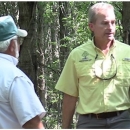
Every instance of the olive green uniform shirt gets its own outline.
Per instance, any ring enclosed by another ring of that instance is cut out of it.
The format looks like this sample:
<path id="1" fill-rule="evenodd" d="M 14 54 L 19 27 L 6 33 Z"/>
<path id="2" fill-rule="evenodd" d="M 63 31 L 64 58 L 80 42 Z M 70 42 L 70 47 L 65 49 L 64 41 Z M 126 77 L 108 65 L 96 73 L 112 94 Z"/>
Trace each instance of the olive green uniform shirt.
<path id="1" fill-rule="evenodd" d="M 60 77 L 56 85 L 56 89 L 57 89 L 69 95 L 76 97 L 78 97 L 78 102 L 76 108 L 77 113 L 81 114 L 94 113 L 98 113 L 114 111 L 123 110 L 130 108 L 130 46 L 115 40 L 113 45 L 106 56 L 94 45 L 93 41 L 88 40 L 87 42 L 72 50 L 67 60 Z M 110 78 L 114 76 L 115 75 L 117 75 L 113 78 Z M 103 80 L 104 77 L 107 80 Z"/>

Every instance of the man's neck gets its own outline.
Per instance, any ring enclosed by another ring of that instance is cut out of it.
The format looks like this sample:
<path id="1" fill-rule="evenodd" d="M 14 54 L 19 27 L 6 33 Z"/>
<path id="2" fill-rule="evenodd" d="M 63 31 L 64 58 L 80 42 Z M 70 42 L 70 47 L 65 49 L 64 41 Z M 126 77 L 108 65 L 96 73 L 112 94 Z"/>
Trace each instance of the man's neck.
<path id="1" fill-rule="evenodd" d="M 106 55 L 108 52 L 110 48 L 113 44 L 113 40 L 108 42 L 100 41 L 94 41 L 95 46 L 101 50 L 104 55 Z"/>

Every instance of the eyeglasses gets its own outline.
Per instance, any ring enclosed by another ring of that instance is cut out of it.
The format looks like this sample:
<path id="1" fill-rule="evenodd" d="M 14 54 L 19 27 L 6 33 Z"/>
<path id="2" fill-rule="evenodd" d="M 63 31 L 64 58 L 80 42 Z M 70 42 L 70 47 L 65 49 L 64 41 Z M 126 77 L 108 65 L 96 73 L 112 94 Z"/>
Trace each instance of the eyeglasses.
<path id="1" fill-rule="evenodd" d="M 17 39 L 13 39 L 13 40 L 17 40 L 17 43 L 20 45 L 22 45 L 23 41 L 23 38 L 19 37 Z"/>
<path id="2" fill-rule="evenodd" d="M 100 67 L 96 69 L 96 65 L 95 64 L 98 57 L 98 54 L 96 55 L 96 57 L 95 57 L 95 63 L 94 63 L 94 73 L 95 73 L 95 75 L 98 78 L 102 80 L 109 80 L 115 77 L 117 73 L 117 64 L 116 64 L 116 61 L 112 53 L 110 57 L 111 58 L 112 63 L 111 63 L 111 68 L 110 68 L 112 70 L 113 73 L 110 75 L 110 73 L 109 73 L 109 77 L 105 77 L 103 73 L 103 69 L 101 69 L 101 67 Z M 103 65 L 104 60 L 101 64 Z M 113 68 L 115 68 L 113 69 Z M 102 67 L 103 68 L 103 67 Z M 100 70 L 100 71 L 99 70 Z M 113 71 L 114 70 L 114 71 Z M 97 72 L 98 71 L 98 72 Z"/>
<path id="3" fill-rule="evenodd" d="M 22 45 L 23 41 L 23 38 L 22 37 L 18 37 L 18 44 L 21 45 Z"/>

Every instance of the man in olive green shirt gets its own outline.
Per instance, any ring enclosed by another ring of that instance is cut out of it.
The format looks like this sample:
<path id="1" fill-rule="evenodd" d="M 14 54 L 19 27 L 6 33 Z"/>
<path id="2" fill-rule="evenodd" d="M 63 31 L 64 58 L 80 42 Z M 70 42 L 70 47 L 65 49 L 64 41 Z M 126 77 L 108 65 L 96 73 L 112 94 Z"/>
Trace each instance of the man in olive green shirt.
<path id="1" fill-rule="evenodd" d="M 76 48 L 70 53 L 60 77 L 56 85 L 56 88 L 64 93 L 62 113 L 62 120 L 63 118 L 62 127 L 65 128 L 70 128 L 71 123 L 75 109 L 79 116 L 77 127 L 81 129 L 84 128 L 93 128 L 97 129 L 102 128 L 111 128 L 109 129 L 118 128 L 130 128 L 130 114 L 128 110 L 130 107 L 130 92 L 129 94 L 130 86 L 130 69 L 130 46 L 129 46 L 114 39 L 115 29 L 116 27 L 115 22 L 115 18 L 114 9 L 112 5 L 104 3 L 98 3 L 94 5 L 89 9 L 89 29 L 93 32 L 94 36 L 93 40 L 88 40 L 87 42 Z"/>

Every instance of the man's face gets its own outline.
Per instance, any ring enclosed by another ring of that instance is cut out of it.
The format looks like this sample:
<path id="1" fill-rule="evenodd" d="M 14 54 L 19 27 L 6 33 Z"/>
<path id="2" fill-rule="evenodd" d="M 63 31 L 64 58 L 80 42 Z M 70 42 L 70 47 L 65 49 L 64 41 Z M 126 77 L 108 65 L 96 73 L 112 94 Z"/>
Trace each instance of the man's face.
<path id="1" fill-rule="evenodd" d="M 115 23 L 115 15 L 113 11 L 111 10 L 107 10 L 108 9 L 104 10 L 100 10 L 97 16 L 95 17 L 97 18 L 95 22 L 94 23 L 90 23 L 89 26 L 91 30 L 94 34 L 95 39 L 106 41 L 107 41 L 107 42 L 112 40 L 114 39 L 115 29 L 116 28 Z"/>

